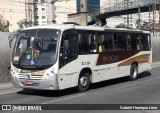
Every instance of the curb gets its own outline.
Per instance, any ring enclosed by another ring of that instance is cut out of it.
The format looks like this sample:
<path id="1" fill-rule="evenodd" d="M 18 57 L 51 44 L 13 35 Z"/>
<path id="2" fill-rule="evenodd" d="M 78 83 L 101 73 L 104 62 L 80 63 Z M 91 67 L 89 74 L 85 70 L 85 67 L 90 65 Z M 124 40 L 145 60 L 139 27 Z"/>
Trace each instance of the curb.
<path id="1" fill-rule="evenodd" d="M 7 89 L 11 89 L 13 86 L 11 82 L 7 83 L 4 83 L 0 84 L 0 90 Z"/>
<path id="2" fill-rule="evenodd" d="M 160 65 L 160 62 L 154 62 L 153 61 L 152 66 L 156 66 Z"/>

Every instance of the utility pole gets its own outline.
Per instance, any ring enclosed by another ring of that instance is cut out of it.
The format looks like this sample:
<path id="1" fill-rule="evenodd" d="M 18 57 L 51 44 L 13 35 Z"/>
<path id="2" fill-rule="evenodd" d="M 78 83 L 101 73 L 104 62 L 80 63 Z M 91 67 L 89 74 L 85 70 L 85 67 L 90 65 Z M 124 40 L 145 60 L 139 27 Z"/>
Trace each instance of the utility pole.
<path id="1" fill-rule="evenodd" d="M 81 19 L 81 26 L 87 26 L 88 21 L 87 20 L 88 16 L 87 18 L 87 0 L 82 0 L 80 1 L 80 5 Z"/>
<path id="2" fill-rule="evenodd" d="M 141 17 L 141 13 L 140 6 L 139 4 L 138 13 L 138 28 L 140 31 L 140 27 Z"/>
<path id="3" fill-rule="evenodd" d="M 31 0 L 25 0 L 25 17 L 27 21 L 33 21 L 33 17 L 32 19 L 33 15 L 33 9 L 32 11 L 33 7 L 33 1 Z"/>
<path id="4" fill-rule="evenodd" d="M 56 17 L 55 12 L 56 8 L 55 7 L 55 2 L 59 1 L 57 0 L 50 0 L 48 6 L 47 4 L 48 14 L 48 22 L 51 23 L 55 23 L 56 22 L 55 19 Z"/>
<path id="5" fill-rule="evenodd" d="M 127 14 L 127 26 L 129 29 L 129 22 L 130 18 L 129 20 L 129 14 Z M 127 10 L 129 7 L 129 0 L 127 0 Z"/>

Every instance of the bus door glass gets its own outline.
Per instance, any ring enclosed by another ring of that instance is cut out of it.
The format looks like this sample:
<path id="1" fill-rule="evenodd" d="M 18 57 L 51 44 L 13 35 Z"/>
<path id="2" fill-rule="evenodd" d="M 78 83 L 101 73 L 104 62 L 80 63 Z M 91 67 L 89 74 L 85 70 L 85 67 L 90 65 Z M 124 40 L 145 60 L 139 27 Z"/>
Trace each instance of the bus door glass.
<path id="1" fill-rule="evenodd" d="M 64 31 L 64 34 L 63 32 L 60 48 L 60 67 L 61 67 L 66 64 L 75 59 L 76 57 L 77 59 L 77 41 L 75 31 L 74 33 L 72 29 L 72 31 L 70 30 L 66 30 L 68 31 Z"/>

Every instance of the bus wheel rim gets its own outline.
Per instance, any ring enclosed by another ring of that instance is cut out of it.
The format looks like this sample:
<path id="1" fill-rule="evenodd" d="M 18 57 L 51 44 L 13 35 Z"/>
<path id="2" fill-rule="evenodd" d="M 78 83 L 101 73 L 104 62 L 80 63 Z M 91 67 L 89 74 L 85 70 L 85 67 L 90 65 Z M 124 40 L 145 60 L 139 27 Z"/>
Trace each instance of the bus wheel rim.
<path id="1" fill-rule="evenodd" d="M 87 77 L 84 76 L 80 78 L 80 83 L 82 87 L 86 87 L 88 85 L 88 81 Z"/>
<path id="2" fill-rule="evenodd" d="M 133 70 L 133 78 L 136 78 L 137 76 L 137 69 L 135 67 Z"/>

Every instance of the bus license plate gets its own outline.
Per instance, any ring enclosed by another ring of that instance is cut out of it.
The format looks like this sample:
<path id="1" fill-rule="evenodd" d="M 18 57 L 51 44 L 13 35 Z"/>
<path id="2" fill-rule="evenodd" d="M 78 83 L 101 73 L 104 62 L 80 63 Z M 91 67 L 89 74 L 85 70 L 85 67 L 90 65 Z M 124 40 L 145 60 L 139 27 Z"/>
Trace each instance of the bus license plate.
<path id="1" fill-rule="evenodd" d="M 29 80 L 26 80 L 25 83 L 25 85 L 30 86 L 34 85 L 33 84 L 33 81 Z"/>

